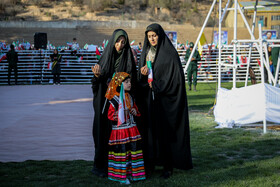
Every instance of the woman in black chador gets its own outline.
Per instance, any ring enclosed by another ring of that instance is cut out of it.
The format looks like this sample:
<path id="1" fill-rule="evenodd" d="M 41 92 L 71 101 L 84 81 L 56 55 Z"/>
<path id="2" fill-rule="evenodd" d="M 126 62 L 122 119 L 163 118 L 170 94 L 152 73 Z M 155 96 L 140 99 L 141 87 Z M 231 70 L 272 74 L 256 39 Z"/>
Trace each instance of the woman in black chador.
<path id="1" fill-rule="evenodd" d="M 153 170 L 155 165 L 162 165 L 164 170 L 162 176 L 164 178 L 168 178 L 173 174 L 173 168 L 188 170 L 192 168 L 192 162 L 190 144 L 188 110 L 187 100 L 184 75 L 181 63 L 177 52 L 166 35 L 162 27 L 158 24 L 151 24 L 146 29 L 143 49 L 140 60 L 138 76 L 139 90 L 137 94 L 139 110 L 142 116 L 139 129 L 144 141 L 143 153 L 145 161 L 146 172 Z"/>
<path id="2" fill-rule="evenodd" d="M 136 68 L 127 33 L 121 29 L 116 29 L 113 33 L 100 59 L 96 65 L 92 69 L 94 75 L 92 79 L 92 89 L 94 96 L 93 106 L 95 111 L 93 126 L 93 137 L 94 141 L 95 151 L 94 163 L 92 172 L 96 175 L 104 178 L 107 174 L 108 166 L 108 143 L 111 131 L 111 127 L 107 116 L 108 112 L 109 102 L 105 98 L 105 94 L 109 83 L 111 79 L 115 72 L 125 72 L 131 75 L 131 81 L 136 83 Z"/>

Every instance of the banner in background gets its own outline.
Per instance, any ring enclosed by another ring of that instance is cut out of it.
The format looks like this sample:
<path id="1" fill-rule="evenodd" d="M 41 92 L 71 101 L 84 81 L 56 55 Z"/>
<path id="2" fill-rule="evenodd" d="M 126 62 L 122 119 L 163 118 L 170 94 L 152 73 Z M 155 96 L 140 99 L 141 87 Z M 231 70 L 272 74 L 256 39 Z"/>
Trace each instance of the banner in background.
<path id="1" fill-rule="evenodd" d="M 262 39 L 266 39 L 270 36 L 272 37 L 269 39 L 277 39 L 277 31 L 275 30 L 263 30 L 262 33 Z"/>
<path id="2" fill-rule="evenodd" d="M 228 31 L 222 31 L 222 44 L 228 44 Z M 218 44 L 219 36 L 219 32 L 218 31 L 214 31 L 214 42 L 217 47 Z"/>
<path id="3" fill-rule="evenodd" d="M 177 32 L 175 31 L 165 31 L 165 32 L 167 36 L 168 37 L 175 48 L 176 50 L 177 48 Z"/>

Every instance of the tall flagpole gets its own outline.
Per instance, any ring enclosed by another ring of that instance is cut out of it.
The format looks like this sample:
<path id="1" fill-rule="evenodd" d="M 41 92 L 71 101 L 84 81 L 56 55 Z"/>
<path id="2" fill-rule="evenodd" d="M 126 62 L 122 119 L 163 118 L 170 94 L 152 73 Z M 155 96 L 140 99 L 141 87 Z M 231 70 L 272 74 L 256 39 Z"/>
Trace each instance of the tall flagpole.
<path id="1" fill-rule="evenodd" d="M 222 23 L 221 16 L 222 4 L 222 0 L 219 0 L 219 36 L 218 34 L 219 38 L 219 54 L 218 59 L 219 57 L 218 64 L 218 88 L 221 88 L 221 34 L 222 30 L 221 27 Z"/>
<path id="2" fill-rule="evenodd" d="M 235 0 L 234 5 L 235 3 L 234 8 L 234 36 L 233 40 L 234 44 L 234 48 L 233 63 L 233 88 L 236 88 L 236 60 L 237 54 L 236 56 L 237 44 L 237 2 L 238 4 L 237 0 Z"/>

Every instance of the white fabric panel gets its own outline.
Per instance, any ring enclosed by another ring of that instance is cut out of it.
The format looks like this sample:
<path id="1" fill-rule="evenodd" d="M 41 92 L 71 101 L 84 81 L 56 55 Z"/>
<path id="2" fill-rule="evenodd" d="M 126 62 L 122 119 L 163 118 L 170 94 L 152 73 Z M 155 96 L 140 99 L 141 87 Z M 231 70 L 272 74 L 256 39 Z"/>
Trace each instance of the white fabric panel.
<path id="1" fill-rule="evenodd" d="M 257 84 L 255 85 L 229 90 L 221 87 L 218 91 L 215 109 L 214 110 L 215 120 L 219 125 L 219 127 L 231 127 L 235 124 L 246 124 L 258 122 L 262 121 L 266 117 L 266 121 L 276 122 L 280 122 L 280 89 L 267 84 Z"/>
<path id="2" fill-rule="evenodd" d="M 269 121 L 277 123 L 280 123 L 280 88 L 275 87 L 267 84 L 265 84 L 265 88 L 266 104 L 266 120 Z"/>

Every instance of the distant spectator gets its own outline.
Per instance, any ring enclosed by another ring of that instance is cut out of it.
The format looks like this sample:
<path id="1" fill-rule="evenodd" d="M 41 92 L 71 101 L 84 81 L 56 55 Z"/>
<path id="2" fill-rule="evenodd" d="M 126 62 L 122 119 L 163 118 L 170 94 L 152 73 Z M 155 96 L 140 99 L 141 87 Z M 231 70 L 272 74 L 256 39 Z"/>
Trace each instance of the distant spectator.
<path id="1" fill-rule="evenodd" d="M 79 44 L 77 43 L 77 39 L 75 38 L 73 38 L 72 49 L 73 50 L 78 50 L 79 48 Z"/>
<path id="2" fill-rule="evenodd" d="M 140 42 L 139 41 L 138 46 L 139 51 L 142 51 L 142 43 Z"/>
<path id="3" fill-rule="evenodd" d="M 12 70 L 14 70 L 15 83 L 17 86 L 17 79 L 18 73 L 17 75 L 18 71 L 17 69 L 18 55 L 16 51 L 15 53 L 14 46 L 12 43 L 10 46 L 10 50 L 7 54 L 8 68 L 8 83 L 10 86 L 10 79 Z"/>
<path id="4" fill-rule="evenodd" d="M 191 88 L 192 83 L 193 85 L 194 91 L 196 91 L 197 79 L 197 70 L 198 70 L 197 66 L 197 62 L 201 60 L 201 58 L 199 52 L 197 50 L 193 49 L 195 43 L 191 42 L 190 43 L 189 49 L 187 49 L 185 57 L 185 61 L 188 62 L 188 60 L 191 54 L 192 50 L 196 50 L 195 51 L 188 67 L 187 72 L 187 74 L 189 89 L 188 89 L 190 92 Z M 193 82 L 192 80 L 193 77 Z"/>
<path id="5" fill-rule="evenodd" d="M 272 47 L 270 46 L 268 46 L 268 52 L 269 64 L 271 73 L 274 74 L 274 70 L 275 72 L 272 60 L 271 51 L 272 51 Z"/>
<path id="6" fill-rule="evenodd" d="M 73 38 L 73 42 L 71 48 L 72 52 L 71 50 L 71 55 L 76 55 L 78 50 L 79 50 L 79 44 L 77 43 L 77 39 L 75 38 Z"/>
<path id="7" fill-rule="evenodd" d="M 271 58 L 274 69 L 274 73 L 273 75 L 275 76 L 277 69 L 277 65 L 279 56 L 280 52 L 279 54 L 280 50 L 280 47 L 273 47 L 271 51 Z M 278 44 L 280 43 L 276 43 L 274 44 Z"/>
<path id="8" fill-rule="evenodd" d="M 274 68 L 272 62 L 271 52 L 272 48 L 273 47 L 269 46 L 267 47 L 268 55 L 268 59 L 270 70 L 273 75 L 274 72 Z M 264 82 L 266 83 L 270 82 L 268 80 L 268 73 L 266 68 L 264 68 Z M 264 52 L 263 54 L 263 58 L 266 59 L 266 56 Z"/>
<path id="9" fill-rule="evenodd" d="M 50 54 L 50 56 L 52 63 L 52 68 L 53 80 L 53 84 L 57 84 L 60 85 L 60 79 L 61 69 L 60 65 L 61 61 L 61 56 L 62 55 L 58 54 L 58 50 L 56 48 L 51 56 Z"/>

